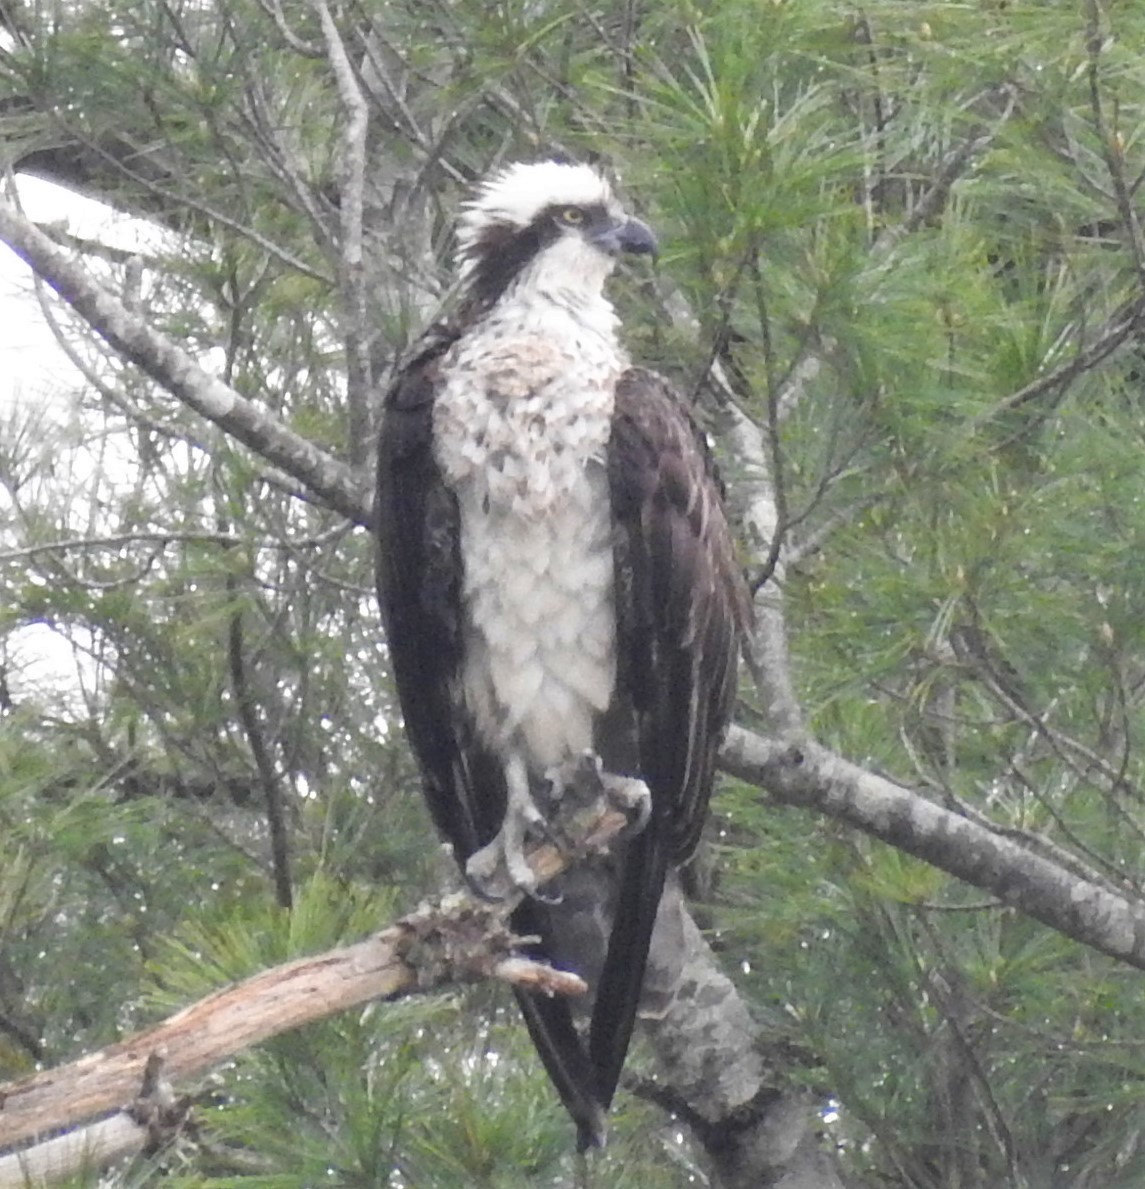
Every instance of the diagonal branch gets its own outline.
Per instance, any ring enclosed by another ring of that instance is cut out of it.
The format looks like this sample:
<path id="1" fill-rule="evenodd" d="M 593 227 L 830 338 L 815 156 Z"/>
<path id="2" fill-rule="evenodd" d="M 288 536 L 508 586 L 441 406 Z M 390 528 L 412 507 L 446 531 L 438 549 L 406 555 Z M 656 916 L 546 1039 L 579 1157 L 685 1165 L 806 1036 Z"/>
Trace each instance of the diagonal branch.
<path id="1" fill-rule="evenodd" d="M 459 894 L 437 907 L 422 909 L 365 941 L 275 967 L 210 995 L 149 1030 L 60 1067 L 0 1088 L 0 1147 L 9 1148 L 41 1134 L 128 1106 L 137 1092 L 146 1060 L 162 1053 L 166 1078 L 184 1083 L 237 1053 L 282 1033 L 375 999 L 400 997 L 461 981 L 492 978 L 554 994 L 582 994 L 586 986 L 579 977 L 514 955 L 517 939 L 505 928 L 506 907 L 485 905 Z M 8 1176 L 9 1171 L 19 1175 L 23 1151 L 0 1160 L 0 1186 L 23 1183 Z"/>
<path id="2" fill-rule="evenodd" d="M 190 1079 L 235 1053 L 294 1028 L 378 998 L 405 995 L 461 981 L 493 978 L 552 994 L 582 994 L 586 986 L 578 976 L 515 956 L 517 941 L 504 922 L 520 897 L 517 893 L 491 905 L 457 893 L 436 906 L 422 908 L 365 941 L 275 967 L 202 999 L 154 1028 L 70 1064 L 0 1087 L 0 1151 L 32 1138 L 123 1107 L 134 1095 L 147 1055 L 166 1050 L 165 1076 L 174 1081 Z M 531 847 L 528 860 L 539 884 L 546 884 L 583 854 L 601 851 L 631 826 L 631 807 L 615 802 L 607 789 L 587 803 L 574 798 L 562 803 L 558 829 L 576 845 L 562 850 L 549 841 Z"/>
<path id="3" fill-rule="evenodd" d="M 1139 295 L 1121 305 L 1104 325 L 1095 339 L 1086 346 L 1081 347 L 1071 359 L 1008 396 L 972 419 L 968 423 L 970 430 L 977 430 L 1007 413 L 1022 407 L 1038 399 L 1047 393 L 1063 389 L 1075 379 L 1095 367 L 1138 334 L 1145 321 L 1145 298 Z"/>
<path id="4" fill-rule="evenodd" d="M 850 763 L 810 740 L 795 747 L 764 739 L 741 729 L 732 730 L 720 758 L 724 769 L 766 790 L 780 803 L 819 810 L 996 896 L 1002 901 L 1076 941 L 1140 969 L 1145 969 L 1145 907 L 1084 879 L 1002 835 L 934 803 L 889 780 Z"/>
<path id="5" fill-rule="evenodd" d="M 370 523 L 371 509 L 366 480 L 200 367 L 189 354 L 134 313 L 55 244 L 50 237 L 6 203 L 0 202 L 0 237 L 108 343 L 194 411 L 200 413 L 271 463 L 301 482 L 315 498 L 362 526 Z"/>

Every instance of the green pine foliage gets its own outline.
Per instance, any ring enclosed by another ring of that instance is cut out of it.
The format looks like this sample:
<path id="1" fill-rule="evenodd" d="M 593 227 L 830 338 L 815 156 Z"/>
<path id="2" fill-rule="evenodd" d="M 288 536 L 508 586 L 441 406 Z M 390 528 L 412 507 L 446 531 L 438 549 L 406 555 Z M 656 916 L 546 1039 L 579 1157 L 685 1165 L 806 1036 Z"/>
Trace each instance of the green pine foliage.
<path id="1" fill-rule="evenodd" d="M 658 274 L 618 278 L 631 348 L 679 380 L 720 442 L 721 401 L 703 381 L 717 358 L 744 408 L 775 430 L 788 559 L 782 585 L 796 684 L 810 731 L 840 753 L 1140 898 L 1145 849 L 1142 688 L 1145 677 L 1144 359 L 1133 334 L 1043 391 L 1035 386 L 1098 344 L 1145 292 L 1143 235 L 1118 204 L 1119 177 L 1136 212 L 1145 160 L 1145 7 L 1127 0 L 981 0 L 927 3 L 766 0 L 457 4 L 400 2 L 339 12 L 362 74 L 389 78 L 372 113 L 368 297 L 375 358 L 394 361 L 429 317 L 448 274 L 448 227 L 465 182 L 494 159 L 558 150 L 602 155 L 664 241 Z M 86 370 L 68 420 L 4 411 L 0 471 L 0 1081 L 97 1049 L 238 977 L 366 935 L 449 882 L 402 741 L 374 606 L 369 541 L 97 347 L 64 319 L 60 334 Z M 824 1134 L 852 1185 L 943 1189 L 977 1186 L 1133 1187 L 1145 1183 L 1141 1096 L 1145 1016 L 1139 976 L 891 848 L 727 782 L 717 796 L 711 837 L 716 877 L 704 914 L 727 969 L 751 1004 L 785 1083 L 820 1096 Z M 346 312 L 338 293 L 338 94 L 313 6 L 228 0 L 188 5 L 95 0 L 77 9 L 17 5 L 0 35 L 0 144 L 12 163 L 59 176 L 164 230 L 146 251 L 142 309 L 153 322 L 325 450 L 358 458 L 347 418 Z M 504 991 L 479 988 L 333 1018 L 240 1056 L 193 1088 L 199 1132 L 171 1152 L 112 1174 L 120 1185 L 437 1187 L 575 1184 L 570 1130 Z M 663 1112 L 622 1091 L 610 1151 L 595 1164 L 594 1184 L 650 1188 L 708 1184 L 702 1159 Z M 280 799 L 289 837 L 292 907 L 277 899 L 266 797 Z M 75 662 L 64 679 L 31 664 L 47 638 Z M 130 276 L 127 256 L 106 252 L 92 264 L 117 288 Z M 766 731 L 765 709 L 745 685 L 740 717 Z M 742 471 L 727 455 L 733 506 L 743 511 Z M 271 757 L 269 778 L 252 751 L 251 722 Z"/>

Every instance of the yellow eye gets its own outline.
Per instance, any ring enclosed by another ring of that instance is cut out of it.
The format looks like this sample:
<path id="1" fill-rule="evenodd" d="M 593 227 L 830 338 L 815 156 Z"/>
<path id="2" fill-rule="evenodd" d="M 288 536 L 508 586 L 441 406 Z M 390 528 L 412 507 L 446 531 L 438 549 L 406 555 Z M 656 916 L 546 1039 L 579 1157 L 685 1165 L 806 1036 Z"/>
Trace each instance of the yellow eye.
<path id="1" fill-rule="evenodd" d="M 585 214 L 582 208 L 574 206 L 569 206 L 561 210 L 558 217 L 564 223 L 571 226 L 577 226 L 582 224 L 585 219 Z"/>

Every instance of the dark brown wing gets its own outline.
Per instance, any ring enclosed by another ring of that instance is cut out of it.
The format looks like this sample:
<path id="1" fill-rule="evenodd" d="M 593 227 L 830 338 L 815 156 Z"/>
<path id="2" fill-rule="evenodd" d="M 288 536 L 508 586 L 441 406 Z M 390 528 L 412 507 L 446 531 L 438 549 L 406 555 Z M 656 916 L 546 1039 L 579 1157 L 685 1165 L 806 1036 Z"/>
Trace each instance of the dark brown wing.
<path id="1" fill-rule="evenodd" d="M 375 518 L 378 546 L 378 593 L 391 661 L 408 737 L 422 771 L 427 803 L 439 832 L 453 845 L 460 864 L 495 835 L 504 812 L 504 788 L 494 759 L 477 747 L 470 728 L 452 694 L 462 661 L 461 600 L 462 560 L 456 499 L 443 483 L 432 451 L 432 413 L 441 359 L 456 336 L 443 329 L 429 336 L 425 349 L 401 371 L 387 395 L 379 441 Z"/>
<path id="2" fill-rule="evenodd" d="M 506 798 L 503 770 L 493 755 L 479 744 L 466 709 L 455 694 L 463 660 L 461 540 L 457 502 L 443 482 L 432 449 L 432 414 L 442 357 L 457 336 L 445 330 L 431 332 L 425 348 L 399 375 L 387 395 L 379 441 L 375 515 L 379 599 L 406 732 L 422 773 L 425 798 L 438 831 L 451 843 L 463 872 L 467 858 L 493 838 L 502 823 Z M 596 1096 L 596 1080 L 585 1048 L 574 1027 L 567 1000 L 532 996 L 522 990 L 516 993 L 533 1041 L 577 1128 L 580 1148 L 601 1142 L 604 1114 Z M 541 957 L 544 953 L 545 920 L 533 903 L 525 900 L 513 915 L 513 928 L 519 936 L 542 935 Z"/>
<path id="3" fill-rule="evenodd" d="M 628 369 L 618 384 L 608 463 L 615 534 L 618 690 L 635 708 L 641 774 L 652 794 L 652 818 L 627 851 L 608 952 L 598 990 L 589 1045 L 602 1101 L 609 1103 L 622 1067 L 636 1013 L 651 935 L 668 865 L 685 861 L 694 851 L 706 816 L 718 749 L 732 711 L 740 643 L 750 617 L 750 601 L 725 516 L 722 485 L 704 439 L 678 396 L 660 376 L 642 369 Z"/>

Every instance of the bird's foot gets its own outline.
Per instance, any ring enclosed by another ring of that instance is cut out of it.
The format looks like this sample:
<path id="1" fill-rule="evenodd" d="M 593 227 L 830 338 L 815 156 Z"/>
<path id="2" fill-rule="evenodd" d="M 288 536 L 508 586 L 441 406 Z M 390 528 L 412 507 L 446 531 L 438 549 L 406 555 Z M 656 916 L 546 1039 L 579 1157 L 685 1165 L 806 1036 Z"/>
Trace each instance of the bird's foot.
<path id="1" fill-rule="evenodd" d="M 602 800 L 610 807 L 624 814 L 629 823 L 620 837 L 627 838 L 639 833 L 646 827 L 651 815 L 651 795 L 643 779 L 604 772 L 600 756 L 589 750 L 547 770 L 545 776 L 548 787 L 546 800 L 550 806 L 547 822 L 553 841 L 567 853 L 575 853 L 582 848 L 577 840 L 584 833 L 577 828 L 580 815 L 586 809 L 598 809 Z"/>
<path id="2" fill-rule="evenodd" d="M 625 814 L 629 822 L 620 838 L 630 838 L 642 832 L 651 818 L 652 808 L 651 794 L 647 785 L 642 779 L 617 775 L 605 774 L 605 791 L 612 807 Z"/>
<path id="3" fill-rule="evenodd" d="M 503 900 L 515 891 L 536 897 L 538 882 L 524 854 L 525 843 L 531 832 L 545 839 L 552 837 L 548 820 L 533 798 L 525 765 L 521 757 L 513 756 L 506 765 L 507 802 L 501 828 L 491 842 L 471 855 L 466 864 L 466 878 L 478 894 L 489 900 Z"/>
<path id="4" fill-rule="evenodd" d="M 507 805 L 501 829 L 487 845 L 472 854 L 466 863 L 466 877 L 474 892 L 487 900 L 500 901 L 519 893 L 547 902 L 558 902 L 560 897 L 544 893 L 524 853 L 530 838 L 545 841 L 567 856 L 576 857 L 605 848 L 592 842 L 593 824 L 606 806 L 624 814 L 628 824 L 618 838 L 625 839 L 643 831 L 651 816 L 651 798 L 647 785 L 641 779 L 604 772 L 599 755 L 588 750 L 546 770 L 542 787 L 531 789 L 524 764 L 515 757 L 506 765 Z"/>
<path id="5" fill-rule="evenodd" d="M 516 890 L 530 896 L 536 895 L 537 879 L 524 856 L 524 844 L 530 825 L 545 822 L 538 810 L 536 820 L 531 813 L 525 818 L 507 813 L 501 829 L 489 843 L 471 855 L 466 864 L 466 878 L 477 893 L 484 898 L 495 901 L 504 900 Z"/>

